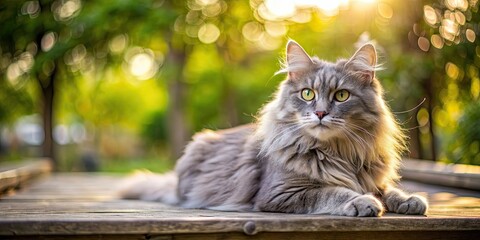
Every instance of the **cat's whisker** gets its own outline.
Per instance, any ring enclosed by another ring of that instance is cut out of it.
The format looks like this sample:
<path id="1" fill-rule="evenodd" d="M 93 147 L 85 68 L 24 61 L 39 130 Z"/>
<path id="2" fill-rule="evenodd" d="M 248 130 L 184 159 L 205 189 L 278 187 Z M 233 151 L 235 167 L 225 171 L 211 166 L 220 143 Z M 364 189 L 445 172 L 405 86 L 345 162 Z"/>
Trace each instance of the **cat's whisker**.
<path id="1" fill-rule="evenodd" d="M 343 129 L 353 140 L 357 142 L 359 146 L 363 147 L 365 149 L 366 146 L 368 146 L 368 144 L 366 140 L 361 137 L 356 133 L 350 129 L 346 127 L 343 127 Z"/>
<path id="2" fill-rule="evenodd" d="M 415 110 L 421 106 L 426 100 L 426 98 L 423 98 L 423 99 L 419 104 L 412 108 L 408 110 L 395 112 L 391 112 L 394 114 L 401 114 L 408 113 Z"/>
<path id="3" fill-rule="evenodd" d="M 304 127 L 304 125 L 300 123 L 290 123 L 292 124 L 287 124 L 287 126 L 279 132 L 272 136 L 272 139 L 269 141 L 268 142 L 272 143 L 278 141 L 280 138 L 288 133 L 290 133 L 286 135 L 290 136 L 297 131 Z M 266 149 L 263 151 L 277 151 L 281 149 L 282 148 L 276 148 L 274 149 L 266 150 Z M 285 144 L 279 144 L 279 146 L 283 146 Z M 270 148 L 270 146 L 267 147 Z"/>
<path id="4" fill-rule="evenodd" d="M 351 123 L 346 123 L 347 126 L 354 128 L 361 131 L 362 132 L 367 134 L 373 138 L 375 137 L 374 135 L 364 128 L 355 124 Z"/>
<path id="5" fill-rule="evenodd" d="M 284 133 L 292 131 L 293 132 L 297 131 L 298 130 L 293 130 L 293 129 L 301 127 L 297 124 L 299 123 L 292 123 L 290 124 L 289 124 L 285 126 L 282 127 L 284 127 L 281 131 L 276 133 L 274 137 L 275 138 L 284 134 Z"/>

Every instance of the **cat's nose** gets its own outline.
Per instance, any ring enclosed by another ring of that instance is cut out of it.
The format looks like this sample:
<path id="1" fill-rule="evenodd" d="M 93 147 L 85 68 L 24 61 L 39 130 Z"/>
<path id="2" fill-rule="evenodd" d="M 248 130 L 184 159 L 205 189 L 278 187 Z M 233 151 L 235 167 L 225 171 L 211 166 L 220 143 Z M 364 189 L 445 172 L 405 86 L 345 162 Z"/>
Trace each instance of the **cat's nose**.
<path id="1" fill-rule="evenodd" d="M 315 111 L 315 113 L 321 121 L 321 118 L 322 120 L 324 116 L 328 115 L 328 113 L 324 111 Z"/>

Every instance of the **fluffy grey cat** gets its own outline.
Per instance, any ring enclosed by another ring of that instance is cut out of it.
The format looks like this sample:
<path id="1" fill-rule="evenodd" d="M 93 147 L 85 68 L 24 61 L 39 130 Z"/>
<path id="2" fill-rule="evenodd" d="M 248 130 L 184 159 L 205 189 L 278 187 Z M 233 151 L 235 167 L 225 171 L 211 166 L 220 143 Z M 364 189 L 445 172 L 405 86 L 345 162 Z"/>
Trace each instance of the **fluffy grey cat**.
<path id="1" fill-rule="evenodd" d="M 380 216 L 386 211 L 405 214 L 425 214 L 428 207 L 426 200 L 420 196 L 406 194 L 394 186 L 399 177 L 397 173 L 401 153 L 405 148 L 404 136 L 383 99 L 383 90 L 375 75 L 377 54 L 372 44 L 363 45 L 351 58 L 331 63 L 309 56 L 300 45 L 290 40 L 287 45 L 286 64 L 280 73 L 287 73 L 288 77 L 281 84 L 272 101 L 263 107 L 256 123 L 225 130 L 215 131 L 207 130 L 196 134 L 186 148 L 184 154 L 178 161 L 174 172 L 163 175 L 141 174 L 131 179 L 121 192 L 124 198 L 128 198 L 159 201 L 188 208 L 204 208 L 228 211 L 261 211 L 295 213 L 324 214 L 351 216 Z"/>

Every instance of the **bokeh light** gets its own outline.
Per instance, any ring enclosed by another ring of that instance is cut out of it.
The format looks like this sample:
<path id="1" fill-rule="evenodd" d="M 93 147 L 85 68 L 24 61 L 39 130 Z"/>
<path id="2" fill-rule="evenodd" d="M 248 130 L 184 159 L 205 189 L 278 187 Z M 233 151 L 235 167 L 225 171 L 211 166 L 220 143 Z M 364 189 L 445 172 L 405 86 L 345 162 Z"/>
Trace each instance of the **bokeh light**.
<path id="1" fill-rule="evenodd" d="M 437 14 L 434 8 L 428 5 L 425 5 L 424 8 L 424 18 L 427 23 L 433 26 L 434 26 L 439 22 L 438 19 Z"/>
<path id="2" fill-rule="evenodd" d="M 121 34 L 111 39 L 109 43 L 109 48 L 112 53 L 114 53 L 118 54 L 122 52 L 126 49 L 128 42 L 128 36 L 125 34 Z"/>
<path id="3" fill-rule="evenodd" d="M 219 38 L 220 34 L 220 30 L 215 24 L 211 23 L 208 23 L 201 26 L 198 31 L 198 39 L 202 42 L 206 44 L 214 43 Z"/>
<path id="4" fill-rule="evenodd" d="M 447 75 L 448 76 L 452 79 L 456 80 L 459 75 L 459 69 L 454 63 L 450 62 L 447 62 L 445 66 L 445 71 Z"/>
<path id="5" fill-rule="evenodd" d="M 443 38 L 438 35 L 439 34 L 435 34 L 431 36 L 431 42 L 434 47 L 438 49 L 439 49 L 443 48 L 444 44 Z"/>
<path id="6" fill-rule="evenodd" d="M 476 36 L 475 32 L 471 29 L 467 29 L 465 33 L 466 37 L 467 40 L 473 43 L 474 41 L 475 43 Z"/>
<path id="7" fill-rule="evenodd" d="M 140 80 L 146 80 L 152 78 L 157 72 L 159 68 L 163 63 L 164 59 L 163 55 L 160 53 L 155 54 L 151 49 L 147 49 L 139 47 L 134 47 L 129 49 L 125 55 L 125 59 L 127 64 L 125 67 L 129 73 L 135 77 Z"/>
<path id="8" fill-rule="evenodd" d="M 421 50 L 426 52 L 428 51 L 430 47 L 430 43 L 428 39 L 424 37 L 419 37 L 418 40 L 418 45 Z"/>
<path id="9" fill-rule="evenodd" d="M 52 49 L 55 44 L 56 44 L 57 38 L 57 34 L 53 32 L 48 32 L 42 37 L 41 42 L 41 47 L 42 51 L 47 52 Z"/>
<path id="10" fill-rule="evenodd" d="M 31 17 L 29 18 L 34 18 L 38 17 L 41 9 L 40 10 L 40 5 L 38 1 L 27 1 L 22 5 L 21 12 L 24 15 L 28 15 Z"/>
<path id="11" fill-rule="evenodd" d="M 52 11 L 54 14 L 55 19 L 58 21 L 67 21 L 78 15 L 81 9 L 81 0 L 70 0 L 64 1 L 58 0 L 52 4 Z"/>
<path id="12" fill-rule="evenodd" d="M 450 19 L 443 19 L 441 23 L 441 25 L 439 29 L 440 35 L 445 39 L 449 41 L 454 41 L 456 36 L 460 33 L 459 32 L 458 24 L 454 21 Z"/>
<path id="13" fill-rule="evenodd" d="M 253 21 L 245 24 L 242 29 L 242 33 L 244 38 L 252 42 L 256 42 L 256 41 L 260 40 L 261 37 L 263 32 L 263 26 L 259 23 L 255 21 Z"/>
<path id="14" fill-rule="evenodd" d="M 6 76 L 9 81 L 13 86 L 17 86 L 20 82 L 20 77 L 25 74 L 29 72 L 30 70 L 34 65 L 34 58 L 31 52 L 22 52 L 16 59 L 16 61 L 12 62 L 8 67 L 6 72 Z"/>
<path id="15" fill-rule="evenodd" d="M 459 9 L 459 10 L 463 11 L 467 10 L 468 6 L 468 1 L 466 0 L 445 0 L 445 5 L 451 10 Z"/>
<path id="16" fill-rule="evenodd" d="M 438 33 L 433 33 L 430 38 L 431 43 L 435 48 L 439 49 L 443 48 L 444 44 L 450 45 L 453 44 L 458 44 L 465 41 L 465 40 L 474 44 L 476 38 L 475 27 L 470 22 L 468 25 L 467 21 L 472 22 L 473 14 L 477 14 L 478 8 L 478 0 L 466 1 L 468 0 L 442 0 L 439 4 L 427 5 L 424 6 L 423 16 L 426 23 L 434 29 L 438 29 Z"/>
<path id="17" fill-rule="evenodd" d="M 378 6 L 378 11 L 379 13 L 383 18 L 390 19 L 393 17 L 394 12 L 392 8 L 389 4 L 385 3 L 379 3 Z"/>
<path id="18" fill-rule="evenodd" d="M 152 76 L 150 73 L 154 67 L 154 62 L 152 56 L 148 54 L 144 53 L 140 53 L 133 56 L 130 60 L 130 70 L 133 75 L 142 79 L 148 78 Z"/>

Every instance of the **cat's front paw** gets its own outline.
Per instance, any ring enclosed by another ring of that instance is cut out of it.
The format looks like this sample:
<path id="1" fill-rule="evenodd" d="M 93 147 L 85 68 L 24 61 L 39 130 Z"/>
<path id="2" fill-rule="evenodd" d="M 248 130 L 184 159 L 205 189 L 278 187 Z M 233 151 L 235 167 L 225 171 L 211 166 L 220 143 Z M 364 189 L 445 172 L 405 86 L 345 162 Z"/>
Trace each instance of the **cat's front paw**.
<path id="1" fill-rule="evenodd" d="M 384 212 L 384 208 L 382 204 L 378 199 L 371 195 L 361 195 L 352 200 L 345 205 L 344 209 L 344 215 L 348 216 L 367 217 L 372 217 L 381 216 Z"/>
<path id="2" fill-rule="evenodd" d="M 401 203 L 400 203 L 396 209 L 394 209 L 394 212 L 401 214 L 414 215 L 423 215 L 427 212 L 428 206 L 426 199 L 420 196 L 416 195 L 411 196 Z"/>

